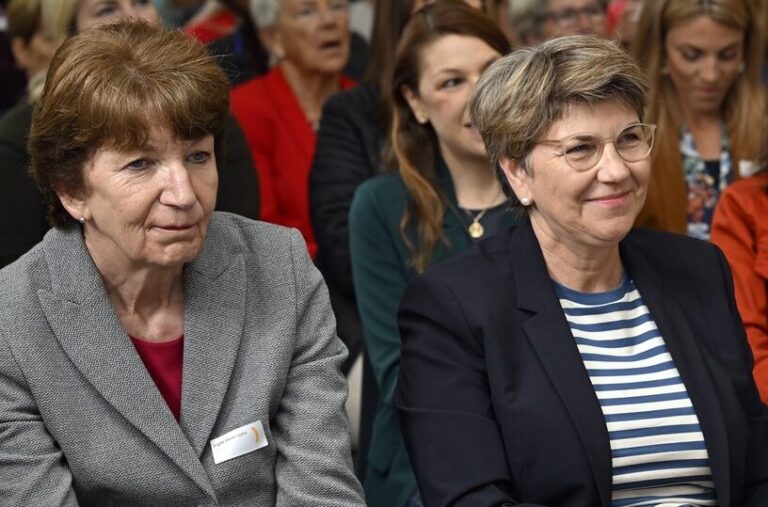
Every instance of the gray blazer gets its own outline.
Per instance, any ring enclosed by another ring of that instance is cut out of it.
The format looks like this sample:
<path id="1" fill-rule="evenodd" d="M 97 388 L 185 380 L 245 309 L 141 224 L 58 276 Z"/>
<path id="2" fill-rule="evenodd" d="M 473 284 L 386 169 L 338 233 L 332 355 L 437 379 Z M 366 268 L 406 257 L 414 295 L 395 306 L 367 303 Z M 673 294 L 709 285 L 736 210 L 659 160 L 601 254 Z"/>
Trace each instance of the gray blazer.
<path id="1" fill-rule="evenodd" d="M 349 427 L 343 408 L 347 386 L 338 368 L 348 353 L 335 334 L 335 324 L 322 278 L 312 265 L 299 232 L 224 213 L 214 213 L 202 253 L 185 268 L 186 309 L 181 418 L 177 424 L 115 314 L 100 277 L 86 249 L 79 228 L 49 231 L 44 240 L 17 262 L 0 271 L 0 505 L 141 505 L 364 506 L 360 487 L 351 470 Z M 210 440 L 256 420 L 263 423 L 268 446 L 219 464 L 213 462 Z"/>

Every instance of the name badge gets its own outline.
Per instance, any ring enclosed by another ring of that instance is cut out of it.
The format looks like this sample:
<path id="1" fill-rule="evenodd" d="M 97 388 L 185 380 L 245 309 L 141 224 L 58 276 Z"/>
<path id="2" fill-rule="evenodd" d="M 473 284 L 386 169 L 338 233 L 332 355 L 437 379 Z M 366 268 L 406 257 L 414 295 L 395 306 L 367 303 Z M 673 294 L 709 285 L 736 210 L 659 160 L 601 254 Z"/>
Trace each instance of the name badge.
<path id="1" fill-rule="evenodd" d="M 240 427 L 212 440 L 211 445 L 214 463 L 218 464 L 254 451 L 267 446 L 268 444 L 262 423 L 259 421 Z"/>

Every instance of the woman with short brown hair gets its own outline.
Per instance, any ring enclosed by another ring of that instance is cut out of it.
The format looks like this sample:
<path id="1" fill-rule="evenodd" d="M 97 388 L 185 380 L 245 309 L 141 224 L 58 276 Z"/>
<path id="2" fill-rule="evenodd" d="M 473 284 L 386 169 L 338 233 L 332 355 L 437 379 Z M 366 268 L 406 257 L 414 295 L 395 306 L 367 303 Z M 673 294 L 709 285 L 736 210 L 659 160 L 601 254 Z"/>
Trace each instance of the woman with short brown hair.
<path id="1" fill-rule="evenodd" d="M 228 79 L 200 43 L 182 33 L 137 22 L 92 28 L 65 41 L 54 56 L 31 129 L 30 148 L 34 177 L 43 190 L 53 228 L 39 245 L 0 273 L 0 496 L 8 505 L 292 505 L 363 506 L 360 488 L 351 471 L 348 426 L 343 407 L 347 389 L 339 369 L 347 351 L 335 335 L 333 318 L 322 279 L 311 263 L 299 233 L 214 210 L 218 183 L 217 159 L 228 112 Z"/>

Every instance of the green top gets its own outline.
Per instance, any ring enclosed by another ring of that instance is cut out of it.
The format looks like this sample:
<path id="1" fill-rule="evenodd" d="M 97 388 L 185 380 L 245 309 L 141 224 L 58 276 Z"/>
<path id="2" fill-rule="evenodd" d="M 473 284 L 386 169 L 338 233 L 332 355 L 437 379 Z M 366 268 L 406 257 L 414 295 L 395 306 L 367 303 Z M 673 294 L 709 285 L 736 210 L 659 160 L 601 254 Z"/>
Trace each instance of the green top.
<path id="1" fill-rule="evenodd" d="M 409 281 L 418 274 L 412 267 L 409 250 L 403 241 L 400 232 L 400 222 L 408 201 L 408 193 L 398 173 L 391 173 L 372 178 L 360 186 L 356 192 L 350 211 L 350 247 L 355 293 L 364 331 L 366 352 L 370 358 L 379 390 L 380 398 L 374 421 L 364 486 L 368 507 L 403 507 L 416 490 L 416 482 L 400 431 L 394 400 L 394 395 L 399 373 L 400 351 L 400 339 L 397 323 L 397 312 L 401 298 Z M 465 225 L 451 209 L 447 209 L 443 219 L 443 230 L 449 244 L 437 243 L 429 265 L 434 265 L 470 248 L 471 242 Z M 438 157 L 435 166 L 446 201 L 457 210 L 457 203 L 450 175 L 444 162 Z M 509 212 L 504 215 L 500 229 L 508 228 L 516 222 L 515 214 Z M 415 242 L 415 227 L 412 227 L 413 237 Z"/>

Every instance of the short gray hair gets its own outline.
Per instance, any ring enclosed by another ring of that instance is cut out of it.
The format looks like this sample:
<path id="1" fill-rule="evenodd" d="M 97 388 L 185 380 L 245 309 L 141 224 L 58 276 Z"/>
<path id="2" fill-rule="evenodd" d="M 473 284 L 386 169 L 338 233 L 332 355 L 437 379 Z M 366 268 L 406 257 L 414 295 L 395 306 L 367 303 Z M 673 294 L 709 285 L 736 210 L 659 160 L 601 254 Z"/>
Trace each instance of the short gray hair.
<path id="1" fill-rule="evenodd" d="M 469 104 L 472 121 L 482 136 L 493 168 L 507 196 L 517 205 L 516 199 L 499 165 L 499 160 L 503 158 L 514 160 L 528 170 L 527 157 L 554 122 L 560 119 L 569 105 L 578 104 L 591 105 L 614 101 L 625 104 L 635 110 L 642 121 L 647 100 L 648 86 L 645 76 L 630 56 L 615 42 L 592 36 L 575 35 L 553 39 L 534 47 L 520 49 L 498 60 L 484 72 L 475 89 Z"/>
<path id="2" fill-rule="evenodd" d="M 274 27 L 276 25 L 281 6 L 281 0 L 250 0 L 250 14 L 257 28 L 261 29 Z"/>

